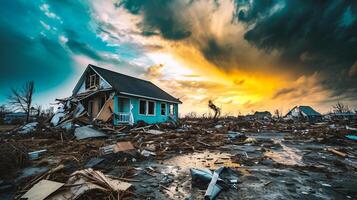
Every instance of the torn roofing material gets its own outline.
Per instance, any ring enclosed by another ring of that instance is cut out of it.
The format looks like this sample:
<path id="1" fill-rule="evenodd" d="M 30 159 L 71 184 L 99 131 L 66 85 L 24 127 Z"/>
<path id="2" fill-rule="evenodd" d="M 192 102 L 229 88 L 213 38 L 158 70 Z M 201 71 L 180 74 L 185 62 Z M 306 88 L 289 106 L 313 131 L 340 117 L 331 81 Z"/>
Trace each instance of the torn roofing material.
<path id="1" fill-rule="evenodd" d="M 112 71 L 105 69 L 89 64 L 88 67 L 90 67 L 104 79 L 118 92 L 124 95 L 129 95 L 146 98 L 144 97 L 150 98 L 177 103 L 182 103 L 180 100 L 172 96 L 158 87 L 154 84 L 149 81 L 144 80 L 129 76 Z"/>

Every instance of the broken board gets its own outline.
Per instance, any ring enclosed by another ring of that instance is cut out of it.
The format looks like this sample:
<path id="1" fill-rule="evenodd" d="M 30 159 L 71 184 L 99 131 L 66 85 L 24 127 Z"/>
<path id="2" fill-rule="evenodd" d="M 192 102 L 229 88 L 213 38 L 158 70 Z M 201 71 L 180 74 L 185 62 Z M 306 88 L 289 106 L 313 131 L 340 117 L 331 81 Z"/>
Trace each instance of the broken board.
<path id="1" fill-rule="evenodd" d="M 42 180 L 36 184 L 28 191 L 21 197 L 21 199 L 34 200 L 41 200 L 45 199 L 54 192 L 64 185 L 64 183 L 62 183 L 46 180 Z"/>
<path id="2" fill-rule="evenodd" d="M 115 147 L 114 149 L 114 153 L 119 152 L 134 150 L 135 149 L 131 142 L 118 142 Z"/>
<path id="3" fill-rule="evenodd" d="M 107 100 L 100 111 L 99 112 L 95 119 L 96 120 L 100 120 L 106 122 L 109 120 L 112 115 L 113 108 L 114 102 L 113 98 L 111 98 Z"/>

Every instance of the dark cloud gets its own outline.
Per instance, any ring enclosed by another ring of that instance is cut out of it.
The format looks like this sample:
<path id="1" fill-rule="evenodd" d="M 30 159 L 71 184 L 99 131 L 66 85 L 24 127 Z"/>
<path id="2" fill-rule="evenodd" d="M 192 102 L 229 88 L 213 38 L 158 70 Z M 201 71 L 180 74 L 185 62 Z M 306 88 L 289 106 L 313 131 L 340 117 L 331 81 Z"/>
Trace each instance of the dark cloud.
<path id="1" fill-rule="evenodd" d="M 11 87 L 17 87 L 27 81 L 31 80 L 35 80 L 37 91 L 44 91 L 56 86 L 61 83 L 70 75 L 73 69 L 71 68 L 72 64 L 64 48 L 57 42 L 55 42 L 43 36 L 39 36 L 35 38 L 30 38 L 17 31 L 5 22 L 0 21 L 0 47 L 0 58 L 1 62 L 0 81 L 0 87 L 1 95 L 5 96 L 8 94 Z"/>
<path id="2" fill-rule="evenodd" d="M 357 1 L 345 1 L 341 0 L 327 1 L 269 0 L 262 1 L 258 0 L 235 0 L 235 10 L 232 14 L 232 25 L 242 24 L 247 28 L 243 38 L 253 46 L 269 55 L 278 52 L 278 60 L 272 64 L 271 70 L 290 72 L 297 78 L 303 75 L 310 75 L 317 72 L 321 75 L 321 85 L 331 91 L 333 95 L 341 95 L 348 91 L 354 90 L 357 97 L 357 79 L 353 76 L 355 68 L 351 68 L 357 59 Z M 163 38 L 176 40 L 189 38 L 198 41 L 194 44 L 210 62 L 227 71 L 235 67 L 240 67 L 247 70 L 267 70 L 256 60 L 250 60 L 249 56 L 230 36 L 222 40 L 209 33 L 197 35 L 192 24 L 202 23 L 200 22 L 185 21 L 188 8 L 197 1 L 186 1 L 168 0 L 149 1 L 133 0 L 122 0 L 115 5 L 125 7 L 130 13 L 143 16 L 143 20 L 139 25 L 145 35 L 155 35 L 160 34 Z M 214 6 L 219 7 L 221 1 L 216 0 Z"/>
<path id="3" fill-rule="evenodd" d="M 228 45 L 223 45 L 219 43 L 218 42 L 215 38 L 211 38 L 207 40 L 205 40 L 205 44 L 201 45 L 200 44 L 200 49 L 203 54 L 205 57 L 206 58 L 219 66 L 221 66 L 228 61 L 230 61 L 232 57 L 233 50 L 232 46 Z"/>
<path id="4" fill-rule="evenodd" d="M 80 42 L 78 36 L 74 33 L 76 32 L 67 30 L 66 32 L 67 34 L 68 40 L 66 43 L 66 45 L 70 48 L 72 52 L 85 55 L 93 59 L 98 60 L 102 60 L 102 57 L 97 53 L 95 49 L 87 44 L 82 42 Z"/>
<path id="5" fill-rule="evenodd" d="M 298 74 L 308 74 L 318 71 L 324 76 L 321 84 L 327 88 L 333 91 L 333 95 L 341 95 L 351 89 L 357 92 L 357 80 L 348 76 L 348 71 L 357 58 L 357 22 L 355 14 L 357 13 L 357 2 L 353 1 L 281 1 L 253 1 L 246 10 L 242 9 L 238 12 L 238 19 L 243 22 L 249 24 L 254 24 L 255 27 L 246 32 L 245 39 L 258 48 L 264 50 L 269 53 L 275 50 L 279 51 L 282 65 L 287 66 Z M 242 8 L 245 4 L 240 4 Z M 237 9 L 240 9 L 239 3 Z"/>
<path id="6" fill-rule="evenodd" d="M 141 14 L 145 17 L 142 23 L 138 24 L 142 30 L 142 34 L 148 36 L 161 34 L 163 38 L 171 40 L 178 40 L 186 38 L 190 36 L 191 32 L 188 23 L 178 16 L 175 15 L 177 9 L 181 9 L 185 7 L 177 7 L 174 5 L 182 5 L 176 0 L 158 0 L 154 1 L 132 0 L 121 0 L 123 1 L 118 1 L 115 5 L 119 7 L 121 6 L 125 8 L 134 15 Z"/>
<path id="7" fill-rule="evenodd" d="M 305 64 L 310 64 L 315 67 L 309 68 L 305 70 L 311 70 L 331 68 L 341 64 L 351 66 L 357 56 L 356 46 L 357 44 L 357 23 L 356 21 L 348 26 L 342 26 L 342 16 L 351 6 L 356 7 L 351 1 L 293 1 L 272 1 L 268 4 L 264 1 L 255 1 L 247 11 L 243 18 L 238 16 L 239 19 L 246 23 L 255 24 L 253 28 L 246 32 L 245 37 L 247 40 L 259 48 L 267 51 L 278 50 L 281 52 L 281 57 L 284 61 Z"/>

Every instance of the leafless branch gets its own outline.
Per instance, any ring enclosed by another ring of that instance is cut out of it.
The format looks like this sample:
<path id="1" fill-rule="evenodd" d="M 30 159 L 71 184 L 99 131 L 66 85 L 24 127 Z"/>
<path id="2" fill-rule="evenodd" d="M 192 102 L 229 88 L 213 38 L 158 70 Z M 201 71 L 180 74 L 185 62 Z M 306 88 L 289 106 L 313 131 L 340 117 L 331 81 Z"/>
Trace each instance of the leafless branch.
<path id="1" fill-rule="evenodd" d="M 9 95 L 8 100 L 11 107 L 15 110 L 20 110 L 26 113 L 26 122 L 30 121 L 29 120 L 31 109 L 33 93 L 34 93 L 34 82 L 32 81 L 28 81 L 23 87 L 19 89 L 16 89 L 12 88 L 12 93 Z"/>
<path id="2" fill-rule="evenodd" d="M 334 113 L 338 113 L 351 112 L 350 107 L 349 109 L 348 105 L 346 105 L 341 102 L 337 102 L 336 104 L 332 106 L 333 110 Z"/>
<path id="3" fill-rule="evenodd" d="M 214 112 L 215 113 L 213 118 L 215 119 L 219 117 L 221 114 L 221 109 L 215 105 L 212 101 L 213 100 L 209 100 L 208 104 L 209 108 L 211 108 Z"/>

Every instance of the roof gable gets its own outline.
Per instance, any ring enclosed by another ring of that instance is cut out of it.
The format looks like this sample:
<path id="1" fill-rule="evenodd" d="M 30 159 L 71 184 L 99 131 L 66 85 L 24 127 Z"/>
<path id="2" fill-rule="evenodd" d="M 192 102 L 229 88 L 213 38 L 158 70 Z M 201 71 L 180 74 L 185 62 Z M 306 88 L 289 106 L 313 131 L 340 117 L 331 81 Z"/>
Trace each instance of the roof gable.
<path id="1" fill-rule="evenodd" d="M 76 85 L 72 91 L 72 95 L 76 95 L 80 93 L 86 92 L 88 90 L 85 87 L 85 80 L 88 73 L 91 70 L 99 76 L 99 88 L 102 89 L 108 89 L 113 87 L 97 72 L 88 65 L 84 72 L 82 74 L 79 80 Z"/>
<path id="2" fill-rule="evenodd" d="M 308 106 L 299 106 L 300 111 L 304 113 L 308 116 L 320 116 L 321 114 L 314 110 L 312 107 Z"/>
<path id="3" fill-rule="evenodd" d="M 301 113 L 303 113 L 307 116 L 321 116 L 321 114 L 313 109 L 312 107 L 308 106 L 296 106 L 292 108 L 285 116 L 291 115 L 293 111 L 297 108 L 299 109 L 297 110 Z"/>
<path id="4" fill-rule="evenodd" d="M 137 96 L 145 98 L 150 98 L 165 101 L 173 102 L 178 103 L 182 103 L 180 100 L 172 96 L 155 85 L 152 82 L 140 79 L 119 73 L 102 68 L 89 64 L 88 67 L 91 67 L 96 73 L 104 79 L 118 92 L 124 95 L 128 95 Z"/>

